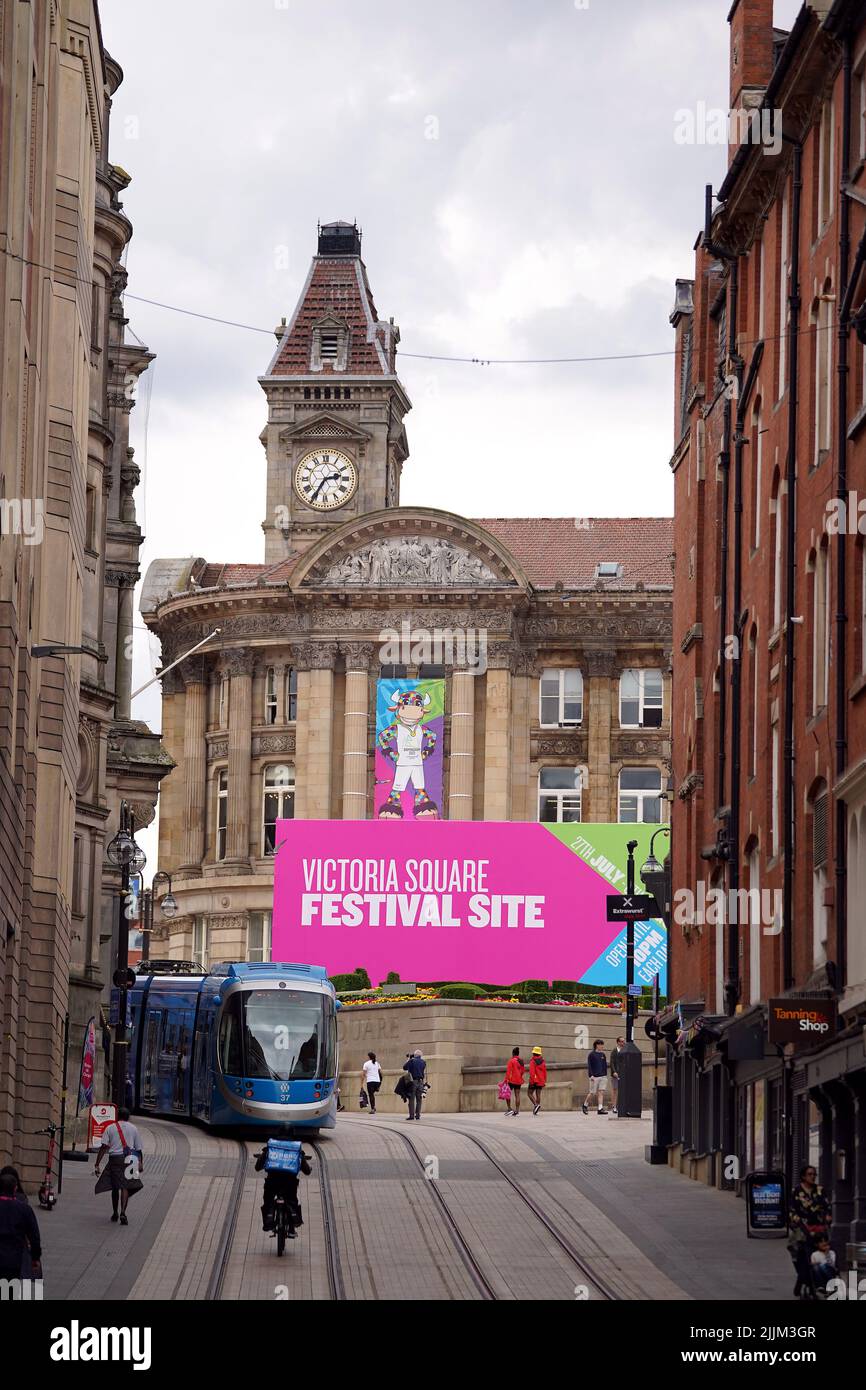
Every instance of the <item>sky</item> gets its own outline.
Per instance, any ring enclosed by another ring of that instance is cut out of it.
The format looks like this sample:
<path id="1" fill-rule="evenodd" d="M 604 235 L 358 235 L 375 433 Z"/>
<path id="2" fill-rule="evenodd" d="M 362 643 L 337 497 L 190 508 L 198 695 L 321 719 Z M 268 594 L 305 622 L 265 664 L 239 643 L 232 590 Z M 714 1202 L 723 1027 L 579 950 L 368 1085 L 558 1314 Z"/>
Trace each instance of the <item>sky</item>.
<path id="1" fill-rule="evenodd" d="M 669 323 L 676 278 L 691 278 L 707 183 L 719 186 L 728 155 L 698 113 L 728 107 L 729 0 L 215 0 L 100 0 L 104 42 L 125 73 L 112 107 L 110 158 L 133 177 L 123 201 L 135 229 L 127 255 L 129 328 L 156 353 L 132 415 L 132 439 L 143 474 L 137 509 L 146 536 L 141 571 L 156 556 L 200 555 L 214 562 L 263 560 L 265 398 L 258 383 L 276 347 L 272 327 L 292 313 L 315 249 L 318 221 L 356 220 L 363 231 L 363 254 L 379 315 L 401 326 L 399 373 L 412 401 L 401 500 L 470 515 L 663 515 L 672 513 L 673 331 Z M 445 363 L 407 355 L 501 358 L 610 357 L 644 353 L 645 358 L 548 365 Z M 137 616 L 134 689 L 155 674 L 160 649 Z M 134 702 L 133 714 L 160 728 L 158 683 Z M 251 327 L 225 326 L 143 303 L 144 298 Z M 776 0 L 774 23 L 790 28 L 800 4 Z M 680 144 L 684 110 L 696 114 L 694 143 Z"/>

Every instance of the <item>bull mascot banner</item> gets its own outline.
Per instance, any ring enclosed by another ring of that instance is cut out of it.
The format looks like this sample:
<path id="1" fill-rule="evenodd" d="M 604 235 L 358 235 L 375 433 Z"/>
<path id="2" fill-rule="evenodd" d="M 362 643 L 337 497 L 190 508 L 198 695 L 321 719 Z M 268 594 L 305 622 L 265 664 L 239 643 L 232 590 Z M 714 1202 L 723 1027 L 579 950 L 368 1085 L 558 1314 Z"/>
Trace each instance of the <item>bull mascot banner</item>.
<path id="1" fill-rule="evenodd" d="M 377 686 L 374 814 L 379 820 L 424 821 L 438 820 L 442 817 L 443 754 L 445 683 L 442 679 L 418 680 L 400 678 L 378 680 Z"/>

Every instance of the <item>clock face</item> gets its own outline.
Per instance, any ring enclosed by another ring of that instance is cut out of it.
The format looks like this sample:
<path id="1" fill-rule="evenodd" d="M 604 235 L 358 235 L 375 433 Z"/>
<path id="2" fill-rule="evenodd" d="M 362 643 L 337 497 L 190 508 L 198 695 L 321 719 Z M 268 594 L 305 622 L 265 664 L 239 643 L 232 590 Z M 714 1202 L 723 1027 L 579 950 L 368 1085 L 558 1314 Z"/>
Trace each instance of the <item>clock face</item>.
<path id="1" fill-rule="evenodd" d="M 333 510 L 342 506 L 351 499 L 357 488 L 358 480 L 357 469 L 351 459 L 338 450 L 325 448 L 306 454 L 296 466 L 294 478 L 295 489 L 301 500 L 314 509 L 324 511 Z"/>

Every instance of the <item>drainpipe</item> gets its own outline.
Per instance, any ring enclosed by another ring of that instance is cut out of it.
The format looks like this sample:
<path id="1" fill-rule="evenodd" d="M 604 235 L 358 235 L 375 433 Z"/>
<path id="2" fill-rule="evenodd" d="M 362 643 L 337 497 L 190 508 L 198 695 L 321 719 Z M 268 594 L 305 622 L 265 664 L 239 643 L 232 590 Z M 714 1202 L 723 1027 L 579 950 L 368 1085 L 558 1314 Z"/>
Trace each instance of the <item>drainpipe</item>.
<path id="1" fill-rule="evenodd" d="M 843 98 L 841 172 L 839 210 L 838 292 L 841 296 L 838 320 L 837 378 L 837 478 L 836 495 L 839 500 L 839 515 L 847 520 L 848 492 L 847 480 L 848 354 L 851 297 L 848 284 L 850 243 L 850 208 L 846 188 L 850 167 L 851 83 L 851 37 L 846 34 L 843 52 Z M 837 777 L 844 772 L 847 762 L 847 692 L 846 633 L 847 625 L 846 526 L 840 526 L 836 539 L 836 692 L 835 744 Z M 835 799 L 835 898 L 837 989 L 845 988 L 847 971 L 847 807 L 843 798 Z M 856 274 L 859 279 L 860 251 Z"/>
<path id="2" fill-rule="evenodd" d="M 730 451 L 732 416 L 730 392 L 726 391 L 723 418 L 723 441 L 719 461 L 723 476 L 721 556 L 720 632 L 719 652 L 720 668 L 717 809 L 726 806 L 727 780 L 726 750 L 727 738 L 727 693 L 724 666 L 728 619 L 728 568 L 729 546 Z M 727 308 L 728 320 L 728 359 L 737 364 L 737 384 L 739 389 L 742 367 L 736 353 L 736 327 L 738 296 L 738 256 L 714 242 L 711 233 L 712 209 L 712 186 L 707 184 L 705 194 L 705 225 L 703 245 L 711 254 L 727 262 L 730 267 Z M 736 922 L 727 922 L 727 977 L 725 985 L 726 1012 L 732 1015 L 735 1011 L 740 993 L 739 964 L 739 931 Z M 720 838 L 724 844 L 724 858 L 728 861 L 728 888 L 736 888 L 738 881 L 737 849 L 731 845 L 729 822 Z"/>
<path id="3" fill-rule="evenodd" d="M 783 833 L 784 855 L 782 952 L 783 960 L 783 990 L 789 990 L 793 984 L 793 898 L 794 722 L 795 555 L 796 537 L 795 521 L 798 357 L 800 304 L 799 283 L 799 255 L 802 176 L 802 143 L 793 141 L 791 269 L 789 291 L 788 372 L 788 431 L 786 477 L 786 612 L 785 635 L 785 703 L 783 769 Z"/>

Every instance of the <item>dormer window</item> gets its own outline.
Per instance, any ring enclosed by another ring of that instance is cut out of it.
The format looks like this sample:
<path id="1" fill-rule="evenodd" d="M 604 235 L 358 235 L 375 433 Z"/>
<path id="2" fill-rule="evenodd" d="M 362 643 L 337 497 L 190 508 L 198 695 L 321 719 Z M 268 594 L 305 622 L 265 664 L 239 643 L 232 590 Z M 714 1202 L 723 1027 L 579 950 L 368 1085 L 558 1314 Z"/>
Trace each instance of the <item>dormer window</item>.
<path id="1" fill-rule="evenodd" d="M 329 315 L 318 323 L 313 325 L 311 349 L 311 370 L 315 372 L 326 370 L 333 372 L 345 372 L 347 368 L 349 337 L 348 324 L 333 315 Z"/>
<path id="2" fill-rule="evenodd" d="M 599 562 L 596 567 L 596 578 L 621 578 L 623 571 L 622 565 L 618 562 Z"/>

